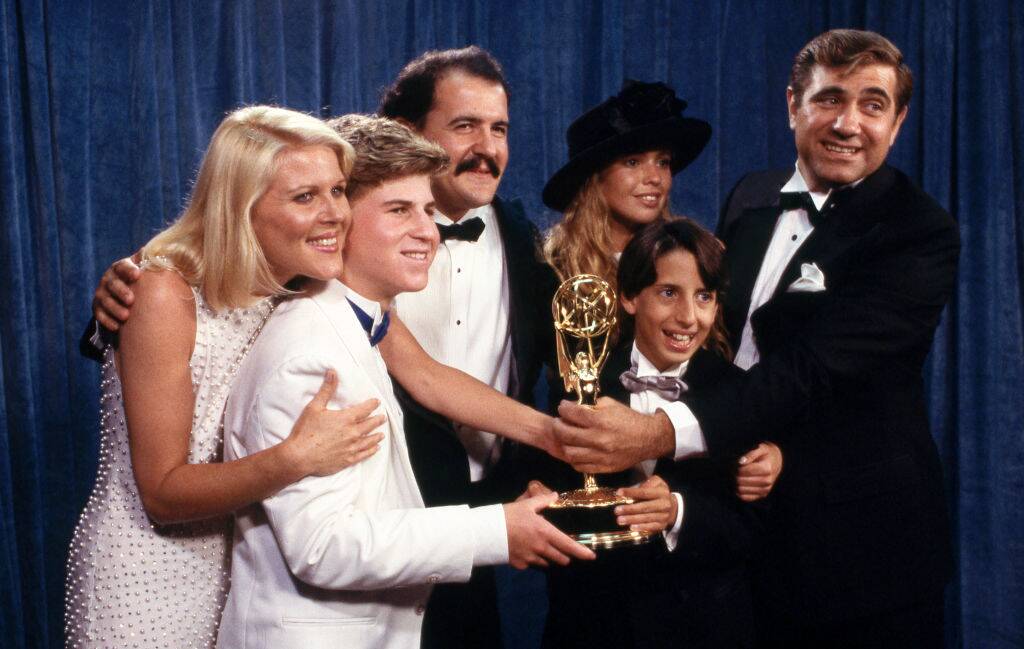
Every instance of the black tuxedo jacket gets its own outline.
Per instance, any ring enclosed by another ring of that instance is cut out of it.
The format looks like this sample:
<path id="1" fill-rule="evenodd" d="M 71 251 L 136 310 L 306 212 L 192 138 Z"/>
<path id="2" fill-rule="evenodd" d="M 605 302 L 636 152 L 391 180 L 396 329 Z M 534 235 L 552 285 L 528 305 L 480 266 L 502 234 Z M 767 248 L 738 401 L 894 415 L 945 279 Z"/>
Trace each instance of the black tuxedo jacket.
<path id="1" fill-rule="evenodd" d="M 668 553 L 661 538 L 647 545 L 600 552 L 596 562 L 549 568 L 549 616 L 545 631 L 545 647 L 675 647 L 729 649 L 753 646 L 753 616 L 748 563 L 758 550 L 768 506 L 766 502 L 745 504 L 736 497 L 733 460 L 699 458 L 676 462 L 662 458 L 654 469 L 684 500 L 684 517 L 675 551 Z M 712 352 L 700 349 L 691 359 L 684 379 L 691 389 L 707 388 L 742 374 L 741 370 Z M 629 404 L 629 395 L 617 377 L 630 366 L 631 339 L 623 341 L 614 349 L 601 373 L 601 394 Z M 565 469 L 544 478 L 561 481 L 560 489 L 581 487 L 580 475 Z M 599 484 L 606 486 L 623 486 L 633 481 L 630 472 L 599 476 Z"/>
<path id="2" fill-rule="evenodd" d="M 921 370 L 942 311 L 954 288 L 959 242 L 957 225 L 947 213 L 900 172 L 885 165 L 855 188 L 834 192 L 820 222 L 790 262 L 772 298 L 753 313 L 751 321 L 761 360 L 746 374 L 709 390 L 693 390 L 684 399 L 698 418 L 712 456 L 731 456 L 748 448 L 762 436 L 764 423 L 772 424 L 785 457 L 785 468 L 775 489 L 773 512 L 759 584 L 759 600 L 772 624 L 802 625 L 873 614 L 939 594 L 950 573 L 949 535 L 939 458 L 929 431 Z M 793 171 L 756 173 L 743 178 L 725 202 L 718 233 L 726 245 L 731 287 L 723 303 L 733 346 L 738 346 L 756 278 L 779 213 L 779 191 Z M 825 275 L 824 292 L 787 292 L 805 263 L 815 263 Z"/>
<path id="3" fill-rule="evenodd" d="M 550 299 L 557 285 L 554 273 L 541 257 L 538 230 L 526 217 L 520 203 L 495 200 L 494 206 L 506 257 L 509 292 L 510 329 L 512 340 L 512 373 L 509 392 L 513 398 L 532 405 L 534 388 L 543 365 L 553 353 L 554 343 Z M 511 501 L 521 494 L 529 477 L 518 457 L 522 451 L 515 443 L 502 442 L 501 458 L 482 481 L 471 482 L 467 454 L 450 421 L 418 404 L 394 381 L 395 390 L 403 409 L 405 431 L 411 462 L 424 502 L 428 507 L 456 504 L 480 505 Z M 493 570 L 477 568 L 468 584 L 439 584 L 432 592 L 424 622 L 422 644 L 424 648 L 453 649 L 501 646 L 500 630 Z"/>

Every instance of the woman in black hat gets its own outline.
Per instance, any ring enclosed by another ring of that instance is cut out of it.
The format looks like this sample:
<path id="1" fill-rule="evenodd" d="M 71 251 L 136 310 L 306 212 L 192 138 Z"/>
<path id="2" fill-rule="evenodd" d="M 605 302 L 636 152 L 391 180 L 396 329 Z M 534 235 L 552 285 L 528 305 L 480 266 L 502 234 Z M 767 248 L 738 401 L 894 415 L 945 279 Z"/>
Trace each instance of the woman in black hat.
<path id="1" fill-rule="evenodd" d="M 544 249 L 549 262 L 563 279 L 581 273 L 593 273 L 614 284 L 616 259 L 636 231 L 645 224 L 669 217 L 668 202 L 673 176 L 691 163 L 703 149 L 710 138 L 711 128 L 706 121 L 681 116 L 687 102 L 677 98 L 673 90 L 662 83 L 647 83 L 627 80 L 620 92 L 577 118 L 568 128 L 569 161 L 550 178 L 543 191 L 543 201 L 548 207 L 564 213 L 564 219 L 552 229 Z"/>
<path id="2" fill-rule="evenodd" d="M 682 517 L 687 531 L 677 538 L 684 543 L 670 553 L 660 535 L 650 544 L 602 551 L 594 563 L 552 567 L 548 572 L 549 613 L 544 636 L 544 647 L 747 647 L 752 641 L 752 617 L 745 562 L 759 518 L 732 495 L 735 468 L 731 465 L 700 460 L 661 466 L 674 491 L 683 492 L 689 510 Z M 705 121 L 681 116 L 686 103 L 664 84 L 626 81 L 620 93 L 583 114 L 568 128 L 569 160 L 547 183 L 543 196 L 545 204 L 564 213 L 564 219 L 553 229 L 545 246 L 546 257 L 562 279 L 581 273 L 593 273 L 616 285 L 616 276 L 626 287 L 635 281 L 628 273 L 640 257 L 653 264 L 664 242 L 652 235 L 672 219 L 667 205 L 673 176 L 694 160 L 709 140 L 711 129 Z M 619 372 L 629 368 L 633 346 L 632 318 L 619 318 L 626 323 L 601 378 L 603 393 L 628 402 L 629 396 L 618 383 Z M 673 223 L 705 243 L 698 265 L 703 281 L 725 283 L 721 251 L 712 235 L 695 223 Z M 738 371 L 709 346 L 685 380 L 696 386 Z M 744 464 L 741 475 L 772 474 L 772 485 L 781 461 L 777 447 L 759 448 L 747 456 L 764 459 Z M 559 489 L 578 487 L 579 476 L 562 466 L 540 470 Z M 637 481 L 641 473 L 629 471 L 600 478 L 603 485 L 624 487 Z M 653 496 L 652 479 L 660 484 L 658 500 L 668 496 L 669 488 L 657 474 L 648 479 L 645 499 Z M 617 268 L 619 257 L 636 232 L 646 232 L 630 247 L 622 269 Z M 739 488 L 744 496 L 765 495 L 770 486 L 760 492 Z M 673 544 L 681 531 L 671 522 Z M 626 493 L 635 499 L 640 489 Z M 552 404 L 563 395 L 553 394 Z"/>

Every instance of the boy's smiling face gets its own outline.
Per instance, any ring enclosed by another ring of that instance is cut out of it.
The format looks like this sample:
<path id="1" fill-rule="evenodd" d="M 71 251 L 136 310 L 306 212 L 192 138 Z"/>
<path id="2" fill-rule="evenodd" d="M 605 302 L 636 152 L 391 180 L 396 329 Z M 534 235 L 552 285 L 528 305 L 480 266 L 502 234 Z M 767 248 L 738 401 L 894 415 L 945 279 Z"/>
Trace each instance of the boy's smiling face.
<path id="1" fill-rule="evenodd" d="M 657 275 L 656 281 L 632 298 L 621 297 L 621 302 L 625 311 L 634 317 L 637 349 L 660 371 L 665 371 L 690 359 L 705 342 L 715 321 L 718 305 L 716 291 L 706 289 L 700 275 L 695 255 L 683 249 L 675 249 L 658 258 L 655 266 Z"/>
<path id="2" fill-rule="evenodd" d="M 433 220 L 434 202 L 428 175 L 412 175 L 386 181 L 361 193 L 351 202 L 352 224 L 344 249 L 344 267 L 341 278 L 345 284 L 363 296 L 381 304 L 382 308 L 387 308 L 394 297 L 400 293 L 420 291 L 426 286 L 429 271 L 439 240 L 438 230 Z"/>

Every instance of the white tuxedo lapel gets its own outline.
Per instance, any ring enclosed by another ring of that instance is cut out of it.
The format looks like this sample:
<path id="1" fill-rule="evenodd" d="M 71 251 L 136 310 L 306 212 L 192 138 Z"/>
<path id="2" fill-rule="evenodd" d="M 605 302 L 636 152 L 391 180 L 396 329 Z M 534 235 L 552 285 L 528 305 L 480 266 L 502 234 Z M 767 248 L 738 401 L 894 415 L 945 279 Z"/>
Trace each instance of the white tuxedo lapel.
<path id="1" fill-rule="evenodd" d="M 405 481 L 410 488 L 405 491 L 422 507 L 423 503 L 409 456 L 404 430 L 402 410 L 394 394 L 394 389 L 387 372 L 378 354 L 369 344 L 366 333 L 356 316 L 347 298 L 348 288 L 338 281 L 331 281 L 323 291 L 312 298 L 329 320 L 344 349 L 348 352 L 352 361 L 350 369 L 359 375 L 348 380 L 362 380 L 374 386 L 380 396 L 380 400 L 388 419 L 392 449 L 399 459 Z M 343 384 L 347 377 L 339 376 L 339 381 Z"/>
<path id="2" fill-rule="evenodd" d="M 282 306 L 269 322 L 239 371 L 239 384 L 247 392 L 230 406 L 231 436 L 250 440 L 239 455 L 251 454 L 281 441 L 289 432 L 328 368 L 335 368 L 341 380 L 335 406 L 377 397 L 388 420 L 384 433 L 391 436 L 371 458 L 327 476 L 308 476 L 238 514 L 232 562 L 232 586 L 219 629 L 219 646 L 241 649 L 306 649 L 344 646 L 361 649 L 418 649 L 423 610 L 433 583 L 469 580 L 474 563 L 486 565 L 507 556 L 504 516 L 500 505 L 473 509 L 465 505 L 425 509 L 408 458 L 402 420 L 383 361 L 370 345 L 347 300 L 350 291 L 332 281 L 319 293 Z"/>
<path id="3" fill-rule="evenodd" d="M 348 289 L 338 281 L 331 281 L 324 290 L 312 298 L 330 322 L 343 346 L 350 353 L 354 365 L 366 380 L 374 385 L 381 395 L 387 397 L 392 395 L 393 389 L 386 374 L 378 370 L 378 360 L 376 352 L 369 345 L 366 333 L 356 317 L 347 298 Z"/>

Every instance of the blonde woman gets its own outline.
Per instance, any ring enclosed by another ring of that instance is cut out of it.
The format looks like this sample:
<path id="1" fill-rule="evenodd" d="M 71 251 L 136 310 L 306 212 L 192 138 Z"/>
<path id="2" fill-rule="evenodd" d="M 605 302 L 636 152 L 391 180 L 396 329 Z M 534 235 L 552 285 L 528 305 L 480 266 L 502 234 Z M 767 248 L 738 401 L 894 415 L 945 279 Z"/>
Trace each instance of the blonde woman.
<path id="1" fill-rule="evenodd" d="M 342 266 L 341 249 L 350 219 L 344 184 L 354 156 L 351 147 L 323 122 L 305 114 L 274 107 L 254 106 L 234 111 L 218 126 L 204 158 L 189 204 L 177 221 L 146 244 L 141 253 L 143 270 L 134 286 L 134 318 L 120 328 L 119 345 L 106 348 L 102 374 L 101 457 L 96 483 L 74 534 L 69 556 L 66 611 L 66 638 L 68 647 L 213 647 L 227 587 L 230 513 L 309 475 L 328 475 L 374 454 L 382 434 L 372 432 L 384 418 L 367 416 L 378 405 L 372 400 L 340 412 L 325 409 L 338 379 L 331 374 L 283 443 L 243 459 L 221 464 L 222 414 L 234 374 L 274 307 L 276 296 L 316 288 L 316 282 L 337 276 Z"/>
<path id="2" fill-rule="evenodd" d="M 681 116 L 686 104 L 665 84 L 627 80 L 619 93 L 584 113 L 569 126 L 566 136 L 569 148 L 569 161 L 552 176 L 544 188 L 543 199 L 547 206 L 564 214 L 562 221 L 554 226 L 545 245 L 547 259 L 562 278 L 582 273 L 596 274 L 614 285 L 617 259 L 635 232 L 647 223 L 668 218 L 668 202 L 673 176 L 692 162 L 704 148 L 711 134 L 711 127 L 702 120 Z"/>

